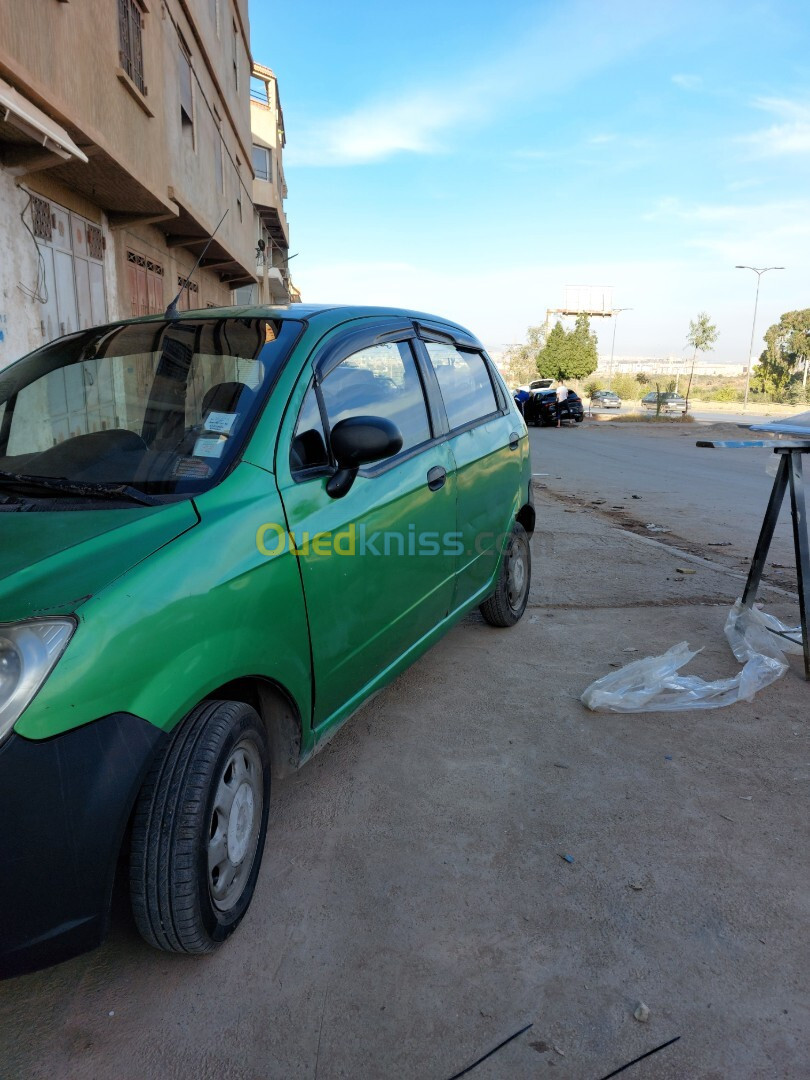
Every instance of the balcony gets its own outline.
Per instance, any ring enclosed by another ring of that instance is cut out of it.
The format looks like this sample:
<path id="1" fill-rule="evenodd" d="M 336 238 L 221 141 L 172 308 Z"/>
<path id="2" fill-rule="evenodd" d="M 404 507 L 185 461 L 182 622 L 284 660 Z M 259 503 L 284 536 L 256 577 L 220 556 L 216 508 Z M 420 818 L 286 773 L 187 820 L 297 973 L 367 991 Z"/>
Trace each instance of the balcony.
<path id="1" fill-rule="evenodd" d="M 264 291 L 264 282 L 266 282 L 266 294 L 270 303 L 275 304 L 290 304 L 290 290 L 291 286 L 288 268 L 273 265 L 266 261 L 266 256 L 260 256 L 257 260 L 256 271 L 260 284 L 260 288 Z"/>

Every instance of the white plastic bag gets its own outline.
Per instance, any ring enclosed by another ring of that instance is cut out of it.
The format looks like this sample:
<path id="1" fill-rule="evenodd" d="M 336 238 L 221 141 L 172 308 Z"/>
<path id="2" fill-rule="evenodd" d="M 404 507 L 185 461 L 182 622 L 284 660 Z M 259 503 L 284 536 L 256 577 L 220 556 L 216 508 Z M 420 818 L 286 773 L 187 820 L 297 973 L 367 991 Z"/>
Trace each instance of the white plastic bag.
<path id="1" fill-rule="evenodd" d="M 737 600 L 729 613 L 725 627 L 725 633 L 734 655 L 744 666 L 736 676 L 708 682 L 697 677 L 677 674 L 701 650 L 691 651 L 687 642 L 681 642 L 662 655 L 638 660 L 595 681 L 582 694 L 581 700 L 591 710 L 601 709 L 619 712 L 663 711 L 718 708 L 744 700 L 751 701 L 756 693 L 782 676 L 789 668 L 784 652 L 802 653 L 801 629 L 787 627 L 774 617 L 759 610 L 745 607 Z M 777 633 L 790 633 L 792 638 L 777 637 Z"/>

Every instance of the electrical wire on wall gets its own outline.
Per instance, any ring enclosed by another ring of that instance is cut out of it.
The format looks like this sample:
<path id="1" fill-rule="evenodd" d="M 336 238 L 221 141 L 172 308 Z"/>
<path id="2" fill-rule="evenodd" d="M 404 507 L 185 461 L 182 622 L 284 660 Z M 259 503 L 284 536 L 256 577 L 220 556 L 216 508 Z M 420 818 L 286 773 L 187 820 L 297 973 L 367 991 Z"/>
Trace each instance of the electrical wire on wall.
<path id="1" fill-rule="evenodd" d="M 29 288 L 21 282 L 17 282 L 17 287 L 25 296 L 42 304 L 47 304 L 49 298 L 47 284 L 45 263 L 44 258 L 32 230 L 25 219 L 26 212 L 32 205 L 33 197 L 29 191 L 28 200 L 20 215 L 21 222 L 30 236 L 36 252 L 37 260 L 37 277 L 35 286 L 33 290 Z"/>

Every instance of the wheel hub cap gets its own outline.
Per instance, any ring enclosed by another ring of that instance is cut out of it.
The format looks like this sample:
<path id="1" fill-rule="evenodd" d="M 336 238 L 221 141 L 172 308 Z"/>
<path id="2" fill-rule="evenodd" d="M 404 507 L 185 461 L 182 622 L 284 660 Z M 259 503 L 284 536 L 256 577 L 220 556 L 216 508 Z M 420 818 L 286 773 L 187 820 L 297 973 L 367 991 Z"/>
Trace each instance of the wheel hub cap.
<path id="1" fill-rule="evenodd" d="M 214 905 L 221 910 L 228 911 L 239 901 L 251 872 L 263 813 L 263 793 L 262 764 L 255 744 L 246 738 L 229 755 L 222 771 L 214 797 L 209 829 L 208 856 L 209 889 Z"/>
<path id="2" fill-rule="evenodd" d="M 518 556 L 512 563 L 512 577 L 513 593 L 519 598 L 522 594 L 526 574 L 524 561 L 522 556 Z"/>
<path id="3" fill-rule="evenodd" d="M 235 864 L 241 863 L 247 852 L 250 840 L 254 815 L 254 798 L 252 790 L 248 783 L 242 783 L 234 798 L 229 817 L 227 833 L 227 848 L 230 861 Z"/>

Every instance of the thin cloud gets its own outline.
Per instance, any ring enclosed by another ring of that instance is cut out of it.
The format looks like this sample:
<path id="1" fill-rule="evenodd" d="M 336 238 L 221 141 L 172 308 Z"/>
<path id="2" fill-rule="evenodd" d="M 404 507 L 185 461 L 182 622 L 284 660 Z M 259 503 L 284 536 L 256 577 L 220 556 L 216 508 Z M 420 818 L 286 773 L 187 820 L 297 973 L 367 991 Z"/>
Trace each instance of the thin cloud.
<path id="1" fill-rule="evenodd" d="M 782 122 L 738 138 L 737 142 L 750 148 L 757 156 L 770 157 L 810 153 L 810 106 L 802 102 L 776 98 L 757 98 L 753 103 L 754 107 L 769 113 Z"/>
<path id="2" fill-rule="evenodd" d="M 323 166 L 366 164 L 383 161 L 397 154 L 438 154 L 448 149 L 458 131 L 488 124 L 505 108 L 539 96 L 556 97 L 600 71 L 614 65 L 669 31 L 678 8 L 667 5 L 650 10 L 638 0 L 622 0 L 619 13 L 607 24 L 594 16 L 599 7 L 594 0 L 581 0 L 551 14 L 519 35 L 520 42 L 476 69 L 465 62 L 465 70 L 424 85 L 424 81 L 398 95 L 364 102 L 343 114 L 299 127 L 297 135 L 289 141 L 284 160 L 292 165 Z M 549 41 L 571 44 L 549 52 Z M 574 39 L 570 34 L 571 25 L 580 27 Z"/>
<path id="3" fill-rule="evenodd" d="M 673 221 L 678 223 L 683 246 L 710 254 L 734 265 L 747 262 L 757 265 L 783 264 L 797 266 L 804 265 L 810 230 L 810 199 L 779 200 L 757 203 L 684 204 L 679 199 L 663 199 L 644 218 L 649 221 Z"/>
<path id="4" fill-rule="evenodd" d="M 393 101 L 364 105 L 345 115 L 313 126 L 301 146 L 291 148 L 288 158 L 295 165 L 332 165 L 365 164 L 382 160 L 398 152 L 437 153 L 442 149 L 441 133 L 456 124 L 463 122 L 467 114 L 463 103 L 423 92 L 419 92 Z"/>
<path id="5" fill-rule="evenodd" d="M 703 79 L 700 75 L 680 73 L 671 76 L 671 82 L 682 89 L 690 91 L 694 91 L 703 87 Z"/>

